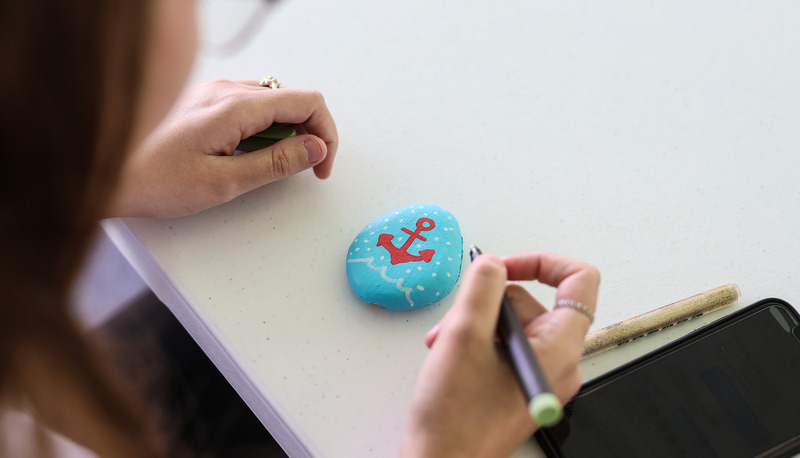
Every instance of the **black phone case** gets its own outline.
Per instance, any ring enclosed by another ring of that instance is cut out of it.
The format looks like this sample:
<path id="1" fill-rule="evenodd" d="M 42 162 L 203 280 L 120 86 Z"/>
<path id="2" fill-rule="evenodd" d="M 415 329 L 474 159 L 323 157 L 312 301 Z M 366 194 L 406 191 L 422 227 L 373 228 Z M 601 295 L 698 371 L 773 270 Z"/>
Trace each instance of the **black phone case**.
<path id="1" fill-rule="evenodd" d="M 754 303 L 704 326 L 672 342 L 631 361 L 615 369 L 593 379 L 583 384 L 578 394 L 585 392 L 643 364 L 666 353 L 672 352 L 693 342 L 699 338 L 746 315 L 758 312 L 762 309 L 774 305 L 781 305 L 800 322 L 800 315 L 797 310 L 786 301 L 776 298 L 767 298 Z M 558 438 L 559 434 L 559 424 L 549 428 L 541 428 L 533 435 L 547 457 L 556 458 L 565 456 L 561 453 Z M 782 448 L 760 456 L 779 457 L 793 457 L 800 452 L 800 440 L 787 445 Z M 572 406 L 569 402 L 565 407 L 565 414 L 569 415 Z M 800 330 L 799 325 L 794 332 Z"/>

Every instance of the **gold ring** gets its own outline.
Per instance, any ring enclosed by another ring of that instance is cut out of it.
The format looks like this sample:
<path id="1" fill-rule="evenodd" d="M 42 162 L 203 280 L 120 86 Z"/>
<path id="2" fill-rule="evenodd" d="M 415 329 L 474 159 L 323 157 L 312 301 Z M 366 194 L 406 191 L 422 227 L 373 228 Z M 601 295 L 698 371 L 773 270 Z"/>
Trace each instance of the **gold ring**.
<path id="1" fill-rule="evenodd" d="M 575 310 L 583 314 L 590 319 L 590 323 L 593 323 L 594 319 L 594 312 L 590 308 L 583 304 L 579 302 L 567 299 L 559 299 L 556 303 L 554 308 L 567 307 Z"/>
<path id="2" fill-rule="evenodd" d="M 281 84 L 275 77 L 271 76 L 265 76 L 259 83 L 260 86 L 267 87 L 274 89 L 281 88 L 282 86 Z"/>

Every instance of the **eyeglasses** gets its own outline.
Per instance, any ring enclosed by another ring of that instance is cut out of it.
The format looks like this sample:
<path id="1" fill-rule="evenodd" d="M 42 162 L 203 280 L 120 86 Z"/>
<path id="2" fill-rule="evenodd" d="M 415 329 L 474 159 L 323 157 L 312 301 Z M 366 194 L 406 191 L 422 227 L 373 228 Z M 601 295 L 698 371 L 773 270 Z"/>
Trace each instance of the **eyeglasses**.
<path id="1" fill-rule="evenodd" d="M 224 56 L 234 54 L 246 46 L 259 30 L 274 6 L 280 0 L 204 0 L 199 3 L 200 24 L 203 40 L 203 53 L 218 56 Z"/>

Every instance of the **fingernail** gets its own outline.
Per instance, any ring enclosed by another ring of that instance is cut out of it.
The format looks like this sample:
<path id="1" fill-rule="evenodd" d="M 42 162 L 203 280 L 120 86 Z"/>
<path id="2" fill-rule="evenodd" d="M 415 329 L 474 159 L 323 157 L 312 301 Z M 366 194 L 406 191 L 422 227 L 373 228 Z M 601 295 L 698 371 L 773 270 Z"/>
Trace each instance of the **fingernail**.
<path id="1" fill-rule="evenodd" d="M 320 162 L 322 158 L 322 151 L 318 143 L 312 140 L 307 140 L 302 144 L 307 153 L 307 159 L 309 164 L 313 166 Z"/>
<path id="2" fill-rule="evenodd" d="M 427 332 L 424 339 L 426 347 L 431 348 L 434 342 L 434 338 L 435 338 L 440 328 L 440 323 L 437 323 L 436 325 Z"/>

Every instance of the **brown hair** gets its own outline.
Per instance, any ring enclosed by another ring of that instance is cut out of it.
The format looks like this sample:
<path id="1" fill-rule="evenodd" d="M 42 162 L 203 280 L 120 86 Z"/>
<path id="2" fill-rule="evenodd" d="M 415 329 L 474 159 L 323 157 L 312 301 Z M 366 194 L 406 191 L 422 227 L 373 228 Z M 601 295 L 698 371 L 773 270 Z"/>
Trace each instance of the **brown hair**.
<path id="1" fill-rule="evenodd" d="M 104 213 L 130 142 L 150 26 L 151 2 L 140 0 L 27 0 L 0 2 L 0 50 L 4 64 L 0 78 L 0 274 L 0 409 L 22 404 L 29 406 L 38 420 L 84 444 L 103 456 L 155 456 L 163 453 L 145 415 L 99 357 L 69 312 L 67 294 L 91 241 L 98 220 Z"/>

